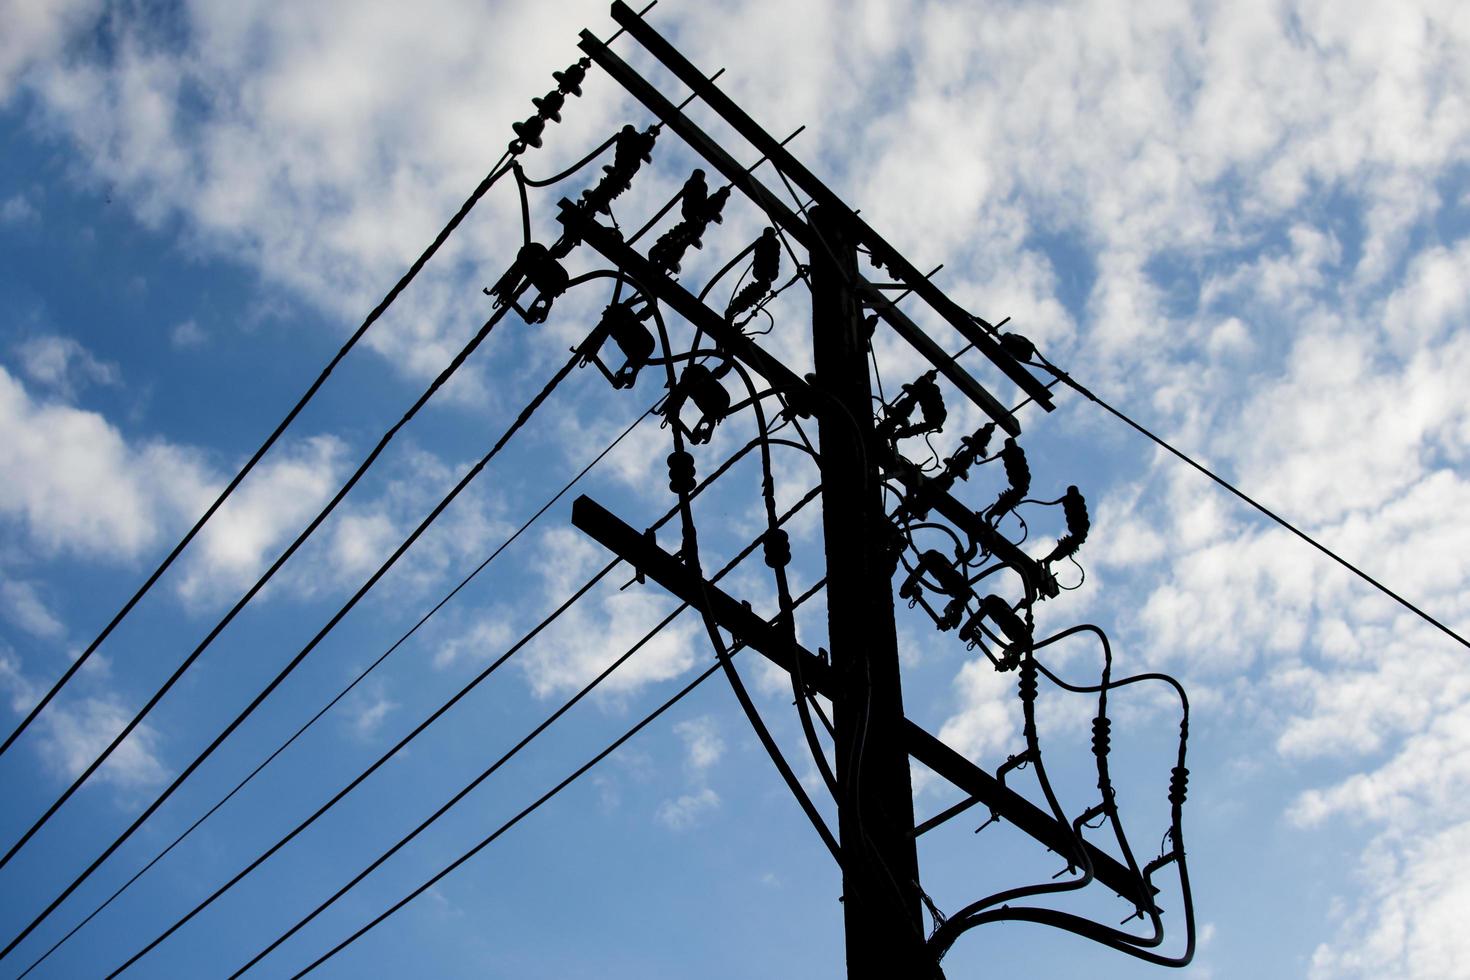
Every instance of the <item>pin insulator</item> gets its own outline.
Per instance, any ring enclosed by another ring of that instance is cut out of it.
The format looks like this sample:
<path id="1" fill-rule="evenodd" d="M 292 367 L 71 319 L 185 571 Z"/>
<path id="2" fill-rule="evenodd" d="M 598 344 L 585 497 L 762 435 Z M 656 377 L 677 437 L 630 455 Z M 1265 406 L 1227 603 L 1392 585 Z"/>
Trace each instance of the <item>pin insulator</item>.
<path id="1" fill-rule="evenodd" d="M 676 451 L 668 455 L 667 460 L 669 471 L 669 489 L 676 494 L 687 494 L 695 488 L 695 465 L 693 456 L 686 451 Z"/>

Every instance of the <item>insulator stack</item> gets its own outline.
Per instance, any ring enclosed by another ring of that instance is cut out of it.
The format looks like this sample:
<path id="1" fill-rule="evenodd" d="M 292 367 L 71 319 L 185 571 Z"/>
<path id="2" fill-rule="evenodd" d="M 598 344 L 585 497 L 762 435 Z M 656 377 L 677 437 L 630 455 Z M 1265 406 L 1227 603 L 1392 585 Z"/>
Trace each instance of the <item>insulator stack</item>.
<path id="1" fill-rule="evenodd" d="M 529 147 L 540 148 L 543 144 L 542 138 L 547 121 L 558 123 L 562 120 L 560 112 L 564 105 L 566 95 L 581 96 L 580 84 L 585 78 L 586 69 L 591 66 L 591 60 L 584 57 L 563 71 L 552 73 L 558 86 L 542 97 L 531 99 L 537 113 L 523 121 L 511 125 L 516 137 L 509 145 L 509 152 L 517 157 Z"/>
<path id="2" fill-rule="evenodd" d="M 1092 751 L 1098 758 L 1105 758 L 1110 752 L 1110 719 L 1105 716 L 1094 717 L 1092 728 Z"/>
<path id="3" fill-rule="evenodd" d="M 722 188 L 708 196 L 703 170 L 696 169 L 684 186 L 681 212 L 685 218 L 663 234 L 649 251 L 649 259 L 655 266 L 672 273 L 678 273 L 683 256 L 689 247 L 702 248 L 702 237 L 709 223 L 722 223 L 722 210 L 729 197 L 729 188 Z"/>
<path id="4" fill-rule="evenodd" d="M 658 134 L 657 128 L 653 127 L 641 132 L 628 123 L 616 135 L 614 145 L 614 159 L 612 163 L 603 167 L 603 176 L 596 186 L 582 192 L 582 203 L 589 211 L 610 213 L 611 201 L 627 190 L 642 163 L 651 161 L 651 153 Z"/>
<path id="5" fill-rule="evenodd" d="M 1068 532 L 1060 537 L 1052 551 L 1042 560 L 1045 565 L 1073 556 L 1085 541 L 1090 530 L 1090 521 L 1085 500 L 1076 486 L 1068 486 L 1066 493 L 1062 499 L 1062 505 Z"/>
<path id="6" fill-rule="evenodd" d="M 667 460 L 669 471 L 669 487 L 671 492 L 682 495 L 692 492 L 695 487 L 695 464 L 693 456 L 685 451 L 675 451 L 668 455 Z"/>
<path id="7" fill-rule="evenodd" d="M 752 281 L 740 289 L 732 299 L 725 313 L 727 321 L 731 321 L 752 307 L 769 292 L 779 273 L 781 246 L 776 230 L 772 227 L 766 227 L 753 246 L 753 256 L 751 272 Z"/>
<path id="8" fill-rule="evenodd" d="M 1003 445 L 1000 456 L 1010 485 L 985 512 L 985 519 L 994 524 L 1016 507 L 1029 491 L 1031 482 L 1031 475 L 1025 454 L 1014 438 L 1008 437 Z"/>
<path id="9" fill-rule="evenodd" d="M 937 381 L 937 370 L 931 370 L 910 383 L 904 384 L 900 395 L 889 409 L 878 428 L 879 435 L 894 441 L 906 437 L 941 431 L 948 414 Z M 909 421 L 916 408 L 920 411 L 920 422 Z"/>
<path id="10" fill-rule="evenodd" d="M 1186 767 L 1176 766 L 1171 771 L 1170 785 L 1168 799 L 1172 806 L 1181 807 L 1185 801 L 1187 794 L 1189 771 Z"/>

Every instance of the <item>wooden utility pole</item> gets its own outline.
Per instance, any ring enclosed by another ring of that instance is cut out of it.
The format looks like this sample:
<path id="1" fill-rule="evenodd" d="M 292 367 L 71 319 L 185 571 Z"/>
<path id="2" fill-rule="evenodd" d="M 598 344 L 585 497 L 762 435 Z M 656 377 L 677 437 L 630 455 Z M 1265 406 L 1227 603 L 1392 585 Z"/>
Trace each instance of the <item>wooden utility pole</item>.
<path id="1" fill-rule="evenodd" d="M 867 448 L 875 443 L 867 343 L 855 285 L 858 280 L 857 251 L 845 213 L 819 206 L 809 213 L 814 244 L 810 259 L 816 397 L 832 404 L 816 406 L 820 439 L 829 631 L 836 690 L 833 711 L 848 978 L 928 977 L 919 892 L 910 773 L 901 733 L 903 715 L 892 586 L 893 562 L 884 552 L 889 541 L 876 461 Z"/>

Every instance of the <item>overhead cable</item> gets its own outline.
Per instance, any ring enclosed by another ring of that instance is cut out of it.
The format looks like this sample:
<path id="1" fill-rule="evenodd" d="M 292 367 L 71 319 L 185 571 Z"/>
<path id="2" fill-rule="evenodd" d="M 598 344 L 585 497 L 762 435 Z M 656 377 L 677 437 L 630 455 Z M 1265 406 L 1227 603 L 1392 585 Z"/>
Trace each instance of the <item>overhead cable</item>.
<path id="1" fill-rule="evenodd" d="M 455 870 L 563 790 L 685 697 L 722 667 L 717 663 L 707 668 L 667 700 L 590 759 L 459 857 L 293 976 L 292 980 L 297 980 L 334 956 Z M 825 585 L 824 578 L 810 588 L 797 602 L 803 601 Z M 725 654 L 731 657 L 744 646 L 738 641 Z"/>
<path id="2" fill-rule="evenodd" d="M 194 524 L 138 589 L 44 695 L 32 707 L 20 724 L 0 744 L 1 757 L 89 659 L 95 651 L 173 563 L 304 408 L 347 354 L 396 299 L 496 181 L 507 172 L 508 152 L 490 171 L 431 243 L 347 340 L 276 427 Z"/>
<path id="3" fill-rule="evenodd" d="M 17 980 L 26 976 L 83 928 L 247 785 L 411 637 L 488 566 L 652 413 L 651 409 L 632 422 L 570 480 L 460 581 L 375 660 L 365 668 L 222 797 L 57 941 L 18 976 Z"/>
<path id="4" fill-rule="evenodd" d="M 267 698 L 396 562 L 458 495 L 501 450 L 569 373 L 577 359 L 575 353 L 530 401 L 492 447 L 458 482 L 387 559 L 315 635 L 169 785 L 52 903 L 0 952 L 0 957 L 5 956 L 149 818 L 172 794 L 249 716 Z M 325 510 L 297 542 L 301 542 L 325 514 Z M 496 321 L 506 308 L 502 308 L 487 323 L 487 328 Z M 479 341 L 473 341 L 461 354 L 465 355 Z M 447 369 L 435 383 L 443 380 L 451 369 Z M 375 453 L 386 444 L 386 434 Z M 364 469 L 372 460 L 364 462 Z"/>

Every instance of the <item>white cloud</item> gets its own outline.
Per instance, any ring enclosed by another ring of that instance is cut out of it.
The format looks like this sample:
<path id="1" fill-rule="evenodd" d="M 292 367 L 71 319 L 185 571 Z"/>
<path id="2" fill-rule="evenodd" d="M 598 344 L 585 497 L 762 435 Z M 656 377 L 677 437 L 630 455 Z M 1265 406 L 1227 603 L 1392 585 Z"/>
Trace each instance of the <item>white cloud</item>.
<path id="1" fill-rule="evenodd" d="M 0 202 L 0 225 L 11 224 L 21 224 L 36 220 L 39 216 L 38 210 L 28 197 L 23 194 L 17 193 Z"/>
<path id="2" fill-rule="evenodd" d="M 87 384 L 116 385 L 120 383 L 120 373 L 116 365 L 100 361 L 72 338 L 53 335 L 31 337 L 19 345 L 16 350 L 22 369 L 34 383 L 54 390 L 65 397 L 71 398 Z"/>
<path id="3" fill-rule="evenodd" d="M 657 819 L 672 830 L 682 831 L 693 827 L 703 815 L 719 806 L 721 797 L 712 789 L 705 787 L 697 791 L 661 803 L 656 812 Z"/>
<path id="4" fill-rule="evenodd" d="M 618 591 L 612 574 L 601 585 L 559 617 L 519 660 L 537 697 L 579 689 L 637 642 L 676 605 L 651 584 Z M 674 678 L 691 669 L 705 642 L 697 619 L 686 615 L 659 632 L 599 687 L 604 693 L 621 694 L 635 691 L 647 684 Z M 610 556 L 574 529 L 560 528 L 542 534 L 540 547 L 549 608 L 584 583 Z"/>
<path id="5" fill-rule="evenodd" d="M 690 769 L 700 774 L 712 767 L 724 755 L 725 743 L 719 734 L 715 719 L 707 715 L 682 721 L 674 725 L 674 733 L 684 742 L 687 754 L 687 763 Z"/>
<path id="6" fill-rule="evenodd" d="M 175 348 L 184 349 L 192 349 L 201 347 L 208 341 L 208 336 L 195 320 L 189 319 L 176 324 L 170 332 L 170 340 Z"/>
<path id="7" fill-rule="evenodd" d="M 33 635 L 43 638 L 56 638 L 65 634 L 65 627 L 43 600 L 34 583 L 8 578 L 0 582 L 0 611 L 14 623 Z"/>
<path id="8" fill-rule="evenodd" d="M 155 543 L 161 528 L 198 504 L 209 477 L 196 452 L 159 441 L 131 446 L 120 432 L 100 415 L 63 405 L 36 402 L 16 379 L 0 368 L 0 470 L 28 475 L 26 479 L 0 482 L 0 515 L 20 523 L 35 543 L 47 551 L 65 551 L 112 559 L 135 557 Z"/>

